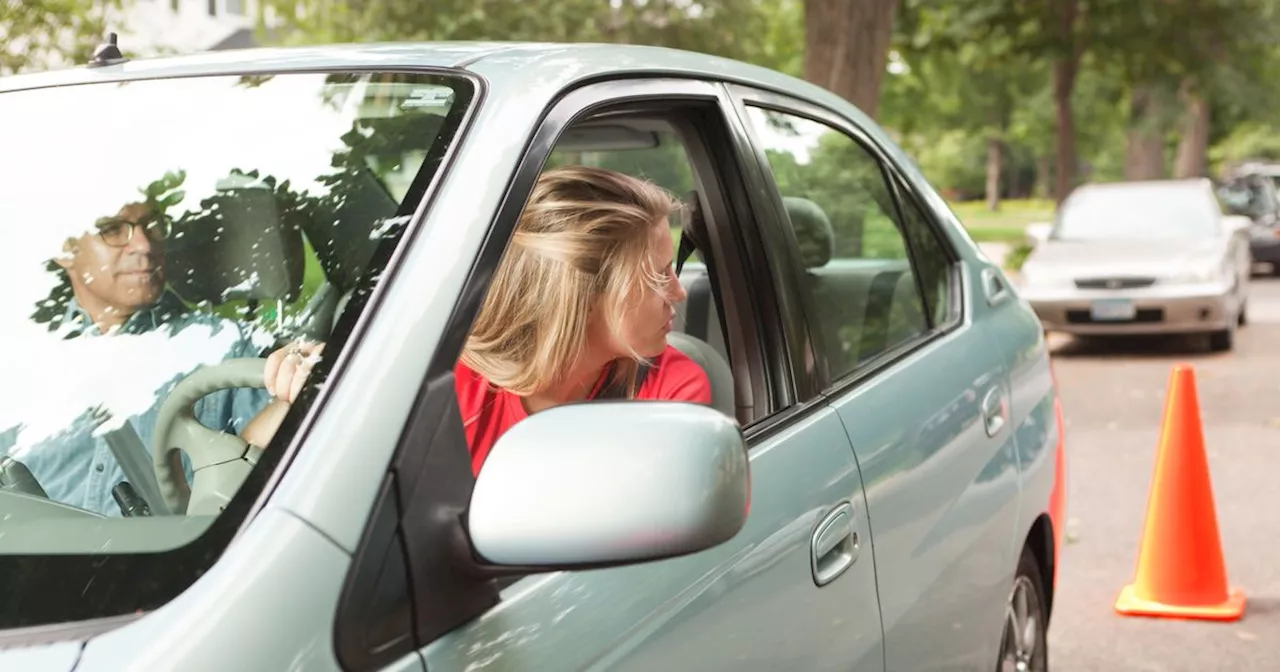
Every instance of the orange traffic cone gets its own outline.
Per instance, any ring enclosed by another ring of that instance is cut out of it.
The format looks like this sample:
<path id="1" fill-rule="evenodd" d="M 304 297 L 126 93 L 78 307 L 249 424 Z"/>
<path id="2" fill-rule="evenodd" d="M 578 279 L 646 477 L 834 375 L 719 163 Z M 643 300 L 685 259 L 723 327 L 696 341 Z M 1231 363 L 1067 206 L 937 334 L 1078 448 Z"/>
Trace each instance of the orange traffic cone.
<path id="1" fill-rule="evenodd" d="M 1156 464 L 1135 580 L 1120 592 L 1114 607 L 1119 614 L 1213 620 L 1238 620 L 1244 612 L 1246 598 L 1243 592 L 1229 587 L 1219 533 L 1199 411 L 1194 370 L 1190 365 L 1174 366 L 1170 382 Z"/>

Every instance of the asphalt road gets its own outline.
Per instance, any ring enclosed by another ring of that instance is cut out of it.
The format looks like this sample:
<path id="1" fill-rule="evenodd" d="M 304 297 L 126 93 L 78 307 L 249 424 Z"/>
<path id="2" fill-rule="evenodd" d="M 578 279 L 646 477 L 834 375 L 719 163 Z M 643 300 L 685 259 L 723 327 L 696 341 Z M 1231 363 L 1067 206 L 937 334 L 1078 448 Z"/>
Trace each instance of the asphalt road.
<path id="1" fill-rule="evenodd" d="M 1051 342 L 1066 415 L 1069 466 L 1068 543 L 1063 550 L 1056 602 L 1049 635 L 1051 668 L 1057 672 L 1080 670 L 1155 671 L 1280 670 L 1280 279 L 1255 278 L 1251 286 L 1248 326 L 1239 331 L 1234 352 L 1209 355 L 1195 339 L 1127 339 L 1117 344 L 1052 336 Z M 1190 363 L 1195 370 L 1220 532 L 1230 583 L 1247 593 L 1245 618 L 1237 622 L 1185 621 L 1120 616 L 1112 608 L 1120 589 L 1133 579 L 1169 376 L 1175 363 Z"/>

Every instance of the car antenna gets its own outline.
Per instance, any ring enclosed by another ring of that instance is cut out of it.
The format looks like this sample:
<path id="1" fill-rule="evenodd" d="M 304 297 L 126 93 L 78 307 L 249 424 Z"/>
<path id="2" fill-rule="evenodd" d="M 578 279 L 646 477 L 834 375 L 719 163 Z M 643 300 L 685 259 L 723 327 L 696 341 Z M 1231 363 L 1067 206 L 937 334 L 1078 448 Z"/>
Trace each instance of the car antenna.
<path id="1" fill-rule="evenodd" d="M 118 46 L 118 35 L 114 32 L 109 32 L 107 36 L 107 42 L 98 46 L 88 64 L 88 67 L 99 67 L 127 62 L 129 59 L 124 57 Z"/>

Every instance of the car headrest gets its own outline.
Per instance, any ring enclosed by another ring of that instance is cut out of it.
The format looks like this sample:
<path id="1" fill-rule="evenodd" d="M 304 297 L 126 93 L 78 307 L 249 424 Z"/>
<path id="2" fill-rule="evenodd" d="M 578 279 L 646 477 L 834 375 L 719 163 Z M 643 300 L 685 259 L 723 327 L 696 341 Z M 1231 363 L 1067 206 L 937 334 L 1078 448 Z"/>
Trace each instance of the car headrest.
<path id="1" fill-rule="evenodd" d="M 326 215 L 308 217 L 303 224 L 307 238 L 311 243 L 328 282 L 344 292 L 355 287 L 380 241 L 377 229 L 395 217 L 399 205 L 368 169 L 355 169 L 345 176 L 340 198 L 327 200 L 326 206 L 318 210 Z"/>
<path id="2" fill-rule="evenodd" d="M 305 263 L 301 233 L 298 227 L 282 220 L 274 193 L 270 188 L 249 186 L 224 189 L 202 203 L 203 211 L 178 221 L 166 249 L 166 279 L 174 291 L 187 302 L 219 304 L 229 300 L 292 301 L 300 296 Z"/>
<path id="3" fill-rule="evenodd" d="M 784 196 L 783 200 L 794 231 L 805 268 L 818 268 L 828 263 L 834 255 L 835 241 L 833 226 L 824 211 L 813 201 L 800 197 Z"/>
<path id="4" fill-rule="evenodd" d="M 435 114 L 415 113 L 382 118 L 360 119 L 344 139 L 349 147 L 334 157 L 334 166 L 340 170 L 329 184 L 329 192 L 321 198 L 313 215 L 302 224 L 307 239 L 312 245 L 327 281 L 345 293 L 354 289 L 367 268 L 373 255 L 385 237 L 408 219 L 397 217 L 400 203 L 379 178 L 371 164 L 391 165 L 409 161 L 421 161 L 410 157 L 417 152 L 429 154 L 444 122 L 443 117 Z M 421 169 L 429 171 L 438 170 L 437 163 Z"/>

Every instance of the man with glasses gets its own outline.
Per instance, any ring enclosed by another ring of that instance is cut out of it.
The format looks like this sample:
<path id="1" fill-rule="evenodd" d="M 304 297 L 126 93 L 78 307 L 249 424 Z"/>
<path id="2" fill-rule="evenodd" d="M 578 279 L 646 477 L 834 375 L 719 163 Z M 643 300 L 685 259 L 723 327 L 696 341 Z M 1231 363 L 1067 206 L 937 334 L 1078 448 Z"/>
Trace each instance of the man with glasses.
<path id="1" fill-rule="evenodd" d="M 203 327 L 205 335 L 193 340 L 224 352 L 201 353 L 205 360 L 260 356 L 262 347 L 254 343 L 246 326 L 209 314 L 191 310 L 164 285 L 164 246 L 170 231 L 169 218 L 147 203 L 128 203 L 115 215 L 98 220 L 92 230 L 66 242 L 61 256 L 53 260 L 64 277 L 65 306 L 58 304 L 49 328 L 65 339 L 167 333 L 171 339 L 192 326 Z M 105 419 L 99 411 L 91 408 L 61 433 L 22 448 L 16 446 L 19 427 L 0 432 L 0 456 L 7 454 L 28 469 L 49 499 L 110 516 L 120 516 L 124 506 L 111 491 L 126 478 L 111 449 L 109 433 L 101 430 Z M 196 418 L 207 427 L 238 435 L 256 445 L 265 446 L 280 418 L 296 396 L 318 352 L 317 346 L 294 344 L 272 353 L 266 389 L 229 389 L 213 393 L 195 403 Z M 157 413 L 171 389 L 188 371 L 173 371 L 173 378 L 158 388 L 151 406 L 128 419 L 150 458 Z M 127 376 L 130 367 L 149 376 L 157 372 L 150 361 L 112 362 Z"/>

